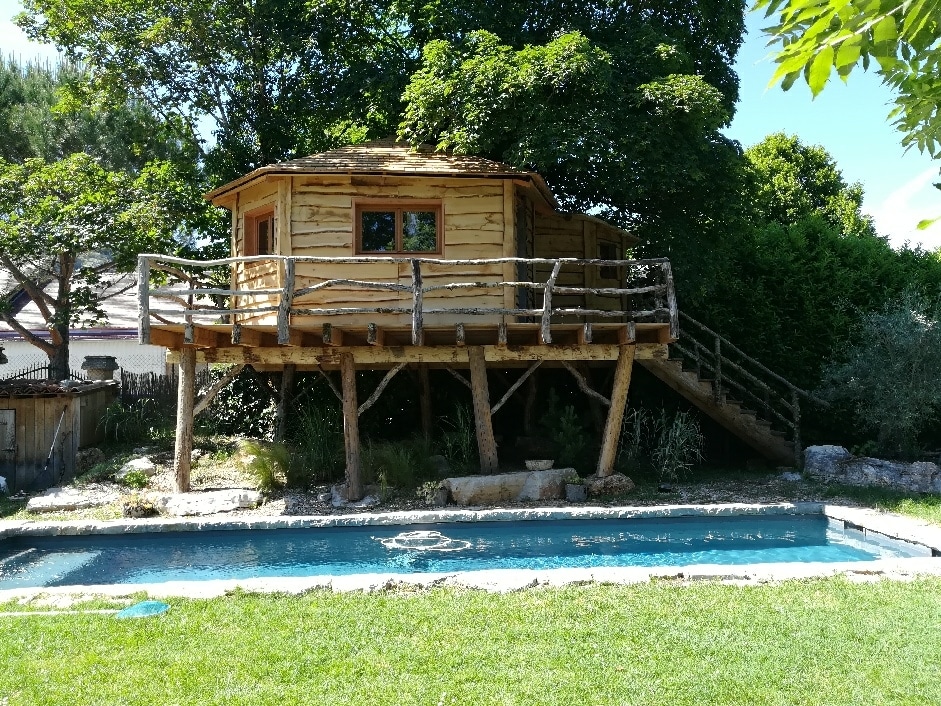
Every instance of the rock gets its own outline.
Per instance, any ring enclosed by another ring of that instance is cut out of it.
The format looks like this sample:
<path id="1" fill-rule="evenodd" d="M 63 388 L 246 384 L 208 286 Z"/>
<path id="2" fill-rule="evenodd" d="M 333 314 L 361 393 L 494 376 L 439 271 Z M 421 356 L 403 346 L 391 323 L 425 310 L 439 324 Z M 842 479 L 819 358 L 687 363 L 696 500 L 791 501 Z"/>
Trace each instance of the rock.
<path id="1" fill-rule="evenodd" d="M 587 487 L 589 496 L 594 497 L 613 496 L 627 494 L 635 488 L 635 483 L 628 477 L 621 473 L 615 473 L 611 475 L 603 477 L 593 475 L 585 479 L 585 484 Z"/>
<path id="2" fill-rule="evenodd" d="M 5 477 L 0 476 L 0 495 L 6 496 L 9 495 L 9 487 L 7 481 Z"/>
<path id="3" fill-rule="evenodd" d="M 791 482 L 799 482 L 803 480 L 803 477 L 800 473 L 792 471 L 785 471 L 781 473 L 780 478 L 782 481 Z"/>
<path id="4" fill-rule="evenodd" d="M 120 470 L 115 473 L 115 479 L 121 481 L 131 472 L 141 472 L 150 477 L 157 473 L 157 466 L 153 461 L 145 457 L 132 459 L 123 465 Z"/>
<path id="5" fill-rule="evenodd" d="M 925 493 L 929 492 L 941 493 L 941 469 L 937 464 L 929 462 L 906 463 L 865 457 L 855 457 L 842 447 L 834 446 L 808 447 L 805 451 L 805 473 L 818 480 L 858 486 L 874 486 L 895 488 L 909 492 Z"/>
<path id="6" fill-rule="evenodd" d="M 58 487 L 53 487 L 29 500 L 27 504 L 27 511 L 39 513 L 78 510 L 104 506 L 116 502 L 119 496 L 114 492 L 102 492 L 92 493 L 84 492 L 80 489 L 69 487 L 64 488 Z"/>
<path id="7" fill-rule="evenodd" d="M 433 504 L 438 507 L 442 507 L 447 506 L 451 498 L 450 492 L 446 486 L 440 485 L 436 491 L 433 500 Z"/>
<path id="8" fill-rule="evenodd" d="M 370 490 L 375 490 L 371 487 L 366 488 L 367 494 L 360 500 L 353 502 L 347 501 L 347 488 L 346 484 L 338 484 L 331 487 L 330 501 L 332 506 L 336 508 L 357 508 L 361 509 L 373 507 L 381 503 L 377 494 L 370 494 Z"/>
<path id="9" fill-rule="evenodd" d="M 161 513 L 178 516 L 207 515 L 247 508 L 257 507 L 262 502 L 262 495 L 259 491 L 243 489 L 226 489 L 214 491 L 165 494 L 149 493 L 145 496 Z"/>
<path id="10" fill-rule="evenodd" d="M 157 508 L 151 500 L 136 495 L 125 498 L 122 502 L 122 516 L 130 518 L 139 518 L 153 516 L 159 514 Z"/>
<path id="11" fill-rule="evenodd" d="M 821 474 L 826 475 L 831 473 L 830 469 L 840 462 L 851 459 L 852 455 L 843 447 L 831 445 L 809 446 L 804 450 L 804 472 L 811 477 L 816 477 Z"/>
<path id="12" fill-rule="evenodd" d="M 96 465 L 105 461 L 105 455 L 99 448 L 91 447 L 93 448 L 82 449 L 77 452 L 76 457 L 76 474 L 80 475 L 86 472 Z"/>
<path id="13" fill-rule="evenodd" d="M 149 455 L 156 450 L 152 447 L 137 447 L 132 450 L 132 453 L 139 456 L 145 456 Z"/>
<path id="14" fill-rule="evenodd" d="M 441 455 L 435 455 L 428 458 L 429 462 L 432 466 L 439 477 L 445 477 L 451 473 L 451 466 L 447 458 Z"/>
<path id="15" fill-rule="evenodd" d="M 505 502 L 562 499 L 564 492 L 564 478 L 574 471 L 570 469 L 561 468 L 542 471 L 529 471 L 486 476 L 472 476 L 449 478 L 442 480 L 443 486 L 458 505 L 478 505 Z"/>
<path id="16" fill-rule="evenodd" d="M 568 502 L 585 502 L 587 499 L 587 487 L 583 484 L 566 484 L 565 489 L 565 497 Z"/>
<path id="17" fill-rule="evenodd" d="M 332 493 L 328 492 L 324 493 L 320 493 L 317 497 L 318 501 L 324 503 L 328 503 L 332 501 Z"/>

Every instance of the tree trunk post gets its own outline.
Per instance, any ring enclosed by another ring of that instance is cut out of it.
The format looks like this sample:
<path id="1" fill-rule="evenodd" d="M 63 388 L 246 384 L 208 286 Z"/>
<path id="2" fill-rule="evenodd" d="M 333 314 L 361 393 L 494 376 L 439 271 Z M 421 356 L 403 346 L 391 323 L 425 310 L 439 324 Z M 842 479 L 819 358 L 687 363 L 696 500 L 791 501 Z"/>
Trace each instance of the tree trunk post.
<path id="1" fill-rule="evenodd" d="M 491 474 L 497 472 L 499 466 L 495 439 L 493 433 L 486 366 L 483 348 L 476 346 L 468 348 L 468 354 L 471 378 L 471 383 L 476 433 L 480 458 L 481 474 Z"/>
<path id="2" fill-rule="evenodd" d="M 284 440 L 286 432 L 286 421 L 288 409 L 293 392 L 294 381 L 295 377 L 296 365 L 292 364 L 286 364 L 282 373 L 279 394 L 274 433 L 274 441 L 281 442 Z"/>
<path id="3" fill-rule="evenodd" d="M 360 500 L 364 495 L 364 490 L 361 473 L 361 453 L 358 423 L 358 408 L 355 363 L 351 353 L 343 353 L 340 357 L 340 367 L 342 382 L 342 398 L 346 467 L 347 500 L 353 502 Z"/>
<path id="4" fill-rule="evenodd" d="M 433 419 L 431 393 L 429 370 L 427 364 L 419 364 L 418 369 L 420 404 L 420 409 L 422 432 L 425 439 L 430 440 L 432 436 L 433 426 Z"/>
<path id="5" fill-rule="evenodd" d="M 193 425 L 194 413 L 196 350 L 194 346 L 184 346 L 181 352 L 179 367 L 178 388 L 178 401 L 174 459 L 175 481 L 175 491 L 179 493 L 189 492 L 190 488 L 191 456 L 193 441 Z"/>
<path id="6" fill-rule="evenodd" d="M 601 477 L 610 476 L 614 471 L 623 416 L 626 405 L 631 378 L 635 349 L 635 345 L 622 345 L 619 350 L 619 354 L 615 371 L 613 387 L 610 399 L 610 405 L 604 430 L 597 468 L 597 475 Z"/>

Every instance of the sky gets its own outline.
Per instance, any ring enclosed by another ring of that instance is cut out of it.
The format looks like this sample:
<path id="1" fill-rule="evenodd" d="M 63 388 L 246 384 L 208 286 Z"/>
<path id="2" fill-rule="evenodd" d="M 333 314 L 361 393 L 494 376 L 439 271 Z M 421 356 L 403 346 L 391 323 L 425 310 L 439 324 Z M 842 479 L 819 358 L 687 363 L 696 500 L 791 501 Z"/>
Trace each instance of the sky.
<path id="1" fill-rule="evenodd" d="M 848 183 L 861 182 L 865 193 L 864 210 L 874 218 L 878 232 L 887 236 L 896 247 L 908 242 L 932 250 L 941 248 L 941 222 L 923 232 L 915 228 L 919 220 L 941 216 L 941 192 L 932 186 L 939 178 L 941 164 L 914 150 L 903 151 L 900 134 L 886 119 L 893 96 L 874 75 L 856 69 L 847 84 L 833 78 L 822 93 L 814 100 L 805 84 L 798 83 L 788 92 L 767 85 L 775 68 L 760 30 L 765 20 L 756 14 L 746 17 L 748 32 L 735 65 L 740 77 L 740 99 L 735 117 L 724 133 L 748 148 L 772 132 L 796 133 L 805 144 L 822 145 L 832 155 Z M 0 56 L 13 55 L 23 60 L 39 57 L 56 59 L 55 48 L 31 43 L 9 19 L 20 10 L 19 0 L 0 0 Z"/>

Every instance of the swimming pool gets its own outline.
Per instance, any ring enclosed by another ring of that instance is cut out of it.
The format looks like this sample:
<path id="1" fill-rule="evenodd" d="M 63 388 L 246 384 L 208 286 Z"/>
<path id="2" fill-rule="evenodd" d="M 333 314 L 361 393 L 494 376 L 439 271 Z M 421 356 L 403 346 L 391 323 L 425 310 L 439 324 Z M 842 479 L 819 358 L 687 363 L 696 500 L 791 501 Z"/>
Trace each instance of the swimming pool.
<path id="1" fill-rule="evenodd" d="M 501 570 L 536 571 L 638 567 L 681 567 L 693 565 L 816 564 L 847 564 L 933 556 L 931 547 L 893 538 L 832 517 L 822 512 L 800 512 L 739 513 L 690 510 L 677 516 L 657 516 L 655 512 L 625 513 L 601 509 L 578 519 L 513 520 L 512 510 L 499 516 L 502 521 L 470 521 L 402 524 L 393 518 L 383 524 L 358 524 L 352 519 L 264 530 L 216 529 L 211 522 L 203 531 L 147 532 L 147 524 L 122 526 L 135 533 L 43 536 L 42 532 L 12 533 L 0 540 L 0 590 L 88 585 L 151 585 L 169 582 L 194 582 L 269 578 L 334 577 L 379 574 L 383 575 L 444 574 Z"/>

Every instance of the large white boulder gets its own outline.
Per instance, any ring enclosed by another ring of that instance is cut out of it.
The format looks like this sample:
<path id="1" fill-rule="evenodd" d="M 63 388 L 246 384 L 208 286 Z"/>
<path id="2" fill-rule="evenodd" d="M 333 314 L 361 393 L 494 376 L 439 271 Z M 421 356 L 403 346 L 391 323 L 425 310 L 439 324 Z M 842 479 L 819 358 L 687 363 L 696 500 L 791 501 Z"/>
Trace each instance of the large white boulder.
<path id="1" fill-rule="evenodd" d="M 162 514 L 181 516 L 191 516 L 208 515 L 241 509 L 258 507 L 262 500 L 262 495 L 259 491 L 243 489 L 227 489 L 214 491 L 166 494 L 150 493 L 146 496 Z"/>
<path id="2" fill-rule="evenodd" d="M 85 491 L 81 488 L 67 487 L 54 487 L 28 500 L 26 511 L 40 513 L 79 510 L 105 506 L 117 501 L 119 497 L 117 492 Z"/>
<path id="3" fill-rule="evenodd" d="M 910 463 L 885 460 L 867 457 L 855 457 L 843 447 L 835 446 L 812 446 L 805 449 L 805 473 L 813 478 L 826 482 L 834 482 L 857 486 L 873 486 L 888 487 L 915 493 L 941 493 L 941 469 L 937 464 L 929 462 L 920 462 Z"/>
<path id="4" fill-rule="evenodd" d="M 120 481 L 124 479 L 130 472 L 141 472 L 150 477 L 154 476 L 157 472 L 157 465 L 147 457 L 133 458 L 123 465 L 115 474 L 115 478 Z"/>
<path id="5" fill-rule="evenodd" d="M 484 505 L 504 502 L 550 500 L 561 499 L 564 495 L 565 477 L 575 472 L 570 467 L 540 471 L 529 471 L 500 474 L 449 478 L 442 481 L 457 505 Z"/>

